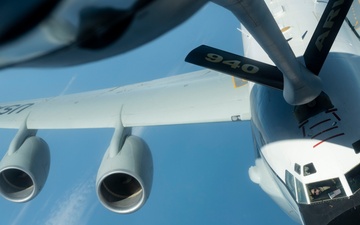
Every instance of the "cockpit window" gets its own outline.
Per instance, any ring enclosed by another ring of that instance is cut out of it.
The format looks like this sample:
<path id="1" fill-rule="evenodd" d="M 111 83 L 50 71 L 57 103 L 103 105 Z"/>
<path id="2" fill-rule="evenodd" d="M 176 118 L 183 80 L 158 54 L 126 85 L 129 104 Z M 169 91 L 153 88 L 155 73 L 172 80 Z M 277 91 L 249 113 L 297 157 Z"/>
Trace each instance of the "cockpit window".
<path id="1" fill-rule="evenodd" d="M 306 176 L 316 173 L 316 171 L 315 167 L 313 163 L 309 163 L 309 164 L 304 165 L 303 169 L 305 170 L 303 172 L 304 176 Z"/>
<path id="2" fill-rule="evenodd" d="M 308 191 L 310 197 L 310 201 L 313 202 L 321 201 L 340 197 L 346 196 L 345 192 L 343 188 L 339 179 L 340 178 L 335 178 L 333 179 L 327 180 L 309 184 L 307 185 Z"/>
<path id="3" fill-rule="evenodd" d="M 301 166 L 299 164 L 295 163 L 294 166 L 294 171 L 300 175 L 301 175 Z"/>
<path id="4" fill-rule="evenodd" d="M 296 180 L 297 195 L 298 199 L 297 199 L 299 203 L 308 203 L 307 200 L 304 187 L 303 182 L 302 184 L 299 180 L 295 178 Z"/>
<path id="5" fill-rule="evenodd" d="M 360 189 L 360 164 L 348 172 L 345 176 L 348 182 L 353 193 L 354 193 Z"/>
<path id="6" fill-rule="evenodd" d="M 295 200 L 299 203 L 308 203 L 305 192 L 304 185 L 288 171 L 285 171 L 285 174 L 286 184 L 290 192 Z"/>
<path id="7" fill-rule="evenodd" d="M 289 190 L 295 199 L 296 199 L 295 186 L 295 181 L 293 176 L 290 172 L 286 170 L 285 173 L 285 178 L 286 184 Z"/>

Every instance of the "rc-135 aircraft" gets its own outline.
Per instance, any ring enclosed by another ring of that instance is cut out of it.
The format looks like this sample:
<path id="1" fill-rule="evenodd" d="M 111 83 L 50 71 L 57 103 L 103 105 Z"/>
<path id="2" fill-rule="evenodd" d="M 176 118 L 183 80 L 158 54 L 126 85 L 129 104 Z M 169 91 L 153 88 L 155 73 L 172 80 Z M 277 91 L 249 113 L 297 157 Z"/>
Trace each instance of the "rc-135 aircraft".
<path id="1" fill-rule="evenodd" d="M 152 180 L 152 158 L 148 146 L 142 139 L 131 134 L 131 127 L 156 125 L 250 120 L 257 154 L 255 165 L 248 170 L 251 180 L 256 183 L 293 219 L 301 224 L 357 224 L 360 219 L 358 208 L 360 204 L 360 133 L 357 128 L 360 123 L 358 115 L 360 110 L 355 97 L 360 96 L 359 89 L 360 54 L 359 37 L 354 27 L 346 16 L 353 2 L 343 0 L 321 1 L 308 0 L 302 1 L 290 0 L 266 1 L 258 0 L 238 1 L 216 0 L 214 2 L 230 10 L 242 23 L 244 52 L 247 58 L 206 46 L 200 46 L 189 53 L 186 61 L 216 70 L 223 73 L 206 70 L 133 85 L 51 98 L 1 104 L 0 128 L 19 129 L 0 165 L 0 192 L 6 199 L 16 202 L 25 202 L 35 197 L 45 184 L 50 164 L 48 145 L 35 133 L 40 129 L 101 128 L 108 127 L 115 128 L 114 134 L 99 169 L 96 181 L 98 197 L 104 206 L 117 213 L 129 213 L 139 209 L 144 204 L 150 193 Z M 252 82 L 224 76 L 223 72 Z"/>

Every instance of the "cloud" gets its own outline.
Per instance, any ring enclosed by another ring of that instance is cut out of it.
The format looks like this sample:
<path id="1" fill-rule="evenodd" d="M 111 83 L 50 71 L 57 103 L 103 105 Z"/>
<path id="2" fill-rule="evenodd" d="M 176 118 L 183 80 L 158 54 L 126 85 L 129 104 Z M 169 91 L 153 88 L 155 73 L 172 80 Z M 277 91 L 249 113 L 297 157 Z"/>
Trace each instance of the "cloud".
<path id="1" fill-rule="evenodd" d="M 90 200 L 90 196 L 94 189 L 94 179 L 89 179 L 79 184 L 72 189 L 70 193 L 66 194 L 63 199 L 58 202 L 51 211 L 49 217 L 44 224 L 49 225 L 57 225 L 61 224 L 72 225 L 87 224 L 87 222 L 92 213 L 89 213 L 89 211 L 93 211 L 95 209 L 91 205 Z"/>
<path id="2" fill-rule="evenodd" d="M 21 222 L 30 205 L 30 203 L 25 203 L 24 205 L 18 213 L 16 217 L 12 222 L 11 225 L 23 224 L 21 223 L 23 222 Z"/>

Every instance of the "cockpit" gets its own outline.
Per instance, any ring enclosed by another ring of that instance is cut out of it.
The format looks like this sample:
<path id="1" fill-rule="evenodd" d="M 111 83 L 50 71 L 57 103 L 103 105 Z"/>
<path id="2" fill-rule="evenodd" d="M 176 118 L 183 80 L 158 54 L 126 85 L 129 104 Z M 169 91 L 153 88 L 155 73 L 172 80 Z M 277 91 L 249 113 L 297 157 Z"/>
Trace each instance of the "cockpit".
<path id="1" fill-rule="evenodd" d="M 341 183 L 339 178 L 333 178 L 335 179 L 331 179 L 313 183 L 306 185 L 307 187 L 309 198 L 311 203 L 315 202 L 320 201 L 342 197 L 346 196 L 346 194 Z"/>
<path id="2" fill-rule="evenodd" d="M 316 167 L 311 163 L 301 166 L 295 163 L 294 170 L 294 174 L 287 170 L 285 172 L 285 183 L 288 189 L 293 197 L 297 203 L 302 204 L 311 204 L 319 202 L 326 201 L 334 199 L 354 195 L 360 188 L 360 164 L 358 165 L 342 176 L 324 180 L 313 182 L 305 182 L 307 181 L 306 177 L 311 175 L 316 174 Z"/>

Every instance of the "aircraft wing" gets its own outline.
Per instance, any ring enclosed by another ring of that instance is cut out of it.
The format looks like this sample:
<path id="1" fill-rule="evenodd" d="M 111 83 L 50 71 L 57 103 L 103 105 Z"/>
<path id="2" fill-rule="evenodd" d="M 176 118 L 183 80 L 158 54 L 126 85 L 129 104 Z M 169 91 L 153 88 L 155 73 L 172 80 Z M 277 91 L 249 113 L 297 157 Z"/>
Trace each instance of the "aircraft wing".
<path id="1" fill-rule="evenodd" d="M 30 100 L 0 104 L 0 128 L 19 128 L 25 123 L 29 129 L 58 129 L 81 128 L 98 128 L 115 127 L 120 120 L 124 127 L 159 125 L 214 122 L 250 120 L 249 92 L 248 82 L 210 70 L 202 70 L 194 72 L 137 84 L 69 95 L 65 95 L 52 98 Z"/>

